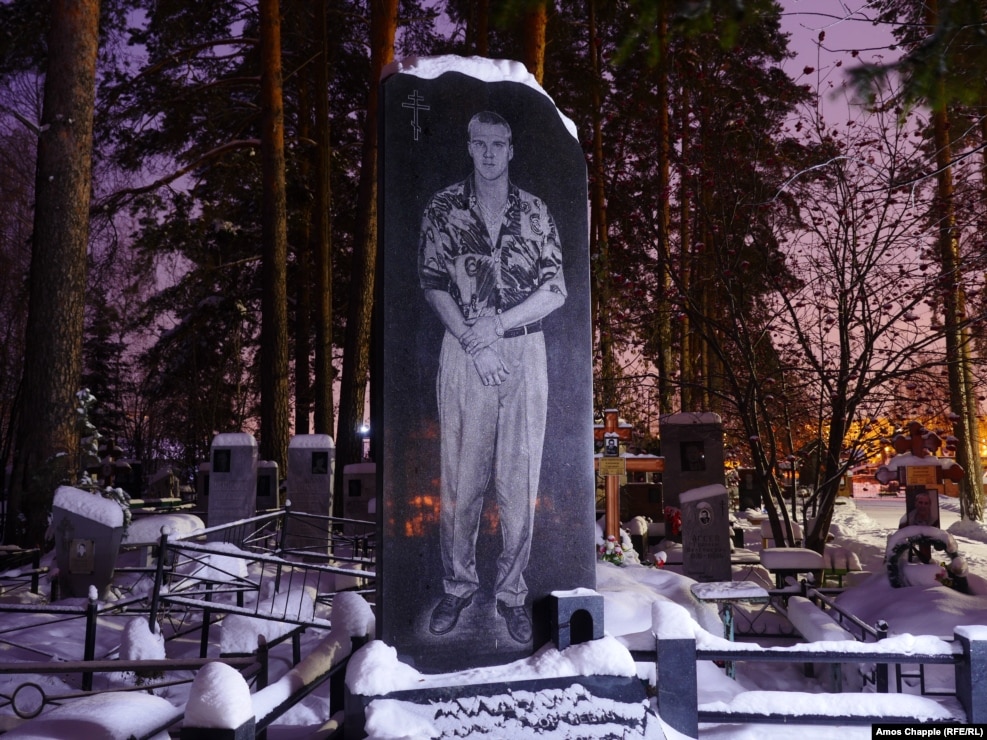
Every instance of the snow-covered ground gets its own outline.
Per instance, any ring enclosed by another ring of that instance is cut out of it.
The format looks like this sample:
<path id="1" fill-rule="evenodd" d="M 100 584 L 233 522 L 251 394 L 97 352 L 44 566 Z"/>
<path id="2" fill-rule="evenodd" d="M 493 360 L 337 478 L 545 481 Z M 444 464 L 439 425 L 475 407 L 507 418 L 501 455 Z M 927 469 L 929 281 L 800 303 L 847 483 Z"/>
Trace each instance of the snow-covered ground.
<path id="1" fill-rule="evenodd" d="M 396 662 L 387 645 L 373 644 L 359 653 L 347 679 L 351 687 L 361 693 L 375 694 L 427 683 L 474 683 L 599 672 L 620 675 L 653 675 L 653 667 L 630 662 L 624 644 L 633 645 L 651 630 L 653 604 L 658 601 L 682 605 L 697 629 L 720 635 L 722 627 L 714 607 L 697 602 L 690 592 L 691 581 L 670 565 L 660 568 L 631 564 L 620 566 L 600 562 L 597 571 L 597 590 L 604 598 L 607 637 L 597 644 L 577 645 L 562 653 L 547 645 L 531 658 L 508 666 L 479 669 L 456 675 L 424 676 Z M 842 500 L 833 522 L 834 545 L 856 552 L 867 575 L 858 576 L 838 601 L 870 625 L 881 619 L 888 621 L 892 635 L 933 635 L 949 638 L 957 625 L 987 625 L 987 531 L 982 524 L 959 521 L 957 500 L 940 498 L 941 526 L 953 539 L 969 570 L 969 595 L 945 587 L 932 577 L 917 579 L 922 585 L 892 588 L 884 562 L 889 537 L 893 537 L 904 509 L 904 499 L 879 498 L 867 490 L 857 490 L 858 498 Z M 734 700 L 740 694 L 758 698 L 757 691 L 782 690 L 790 692 L 791 700 L 827 690 L 819 679 L 806 678 L 799 665 L 740 663 L 735 681 L 710 662 L 699 664 L 699 703 Z M 37 659 L 72 660 L 81 657 L 83 623 L 46 620 L 15 632 L 8 631 L 25 617 L 5 614 L 0 661 Z M 802 727 L 789 725 L 703 726 L 702 738 L 800 738 L 869 738 L 870 727 Z M 123 653 L 135 656 L 157 655 L 165 649 L 146 631 L 118 619 L 99 628 L 97 657 L 108 655 L 123 642 Z M 286 740 L 311 736 L 331 716 L 324 690 L 284 717 L 268 731 L 271 740 Z M 411 721 L 407 706 L 377 705 L 371 738 L 429 737 L 437 728 L 426 719 Z M 199 693 L 197 716 L 228 712 L 242 718 L 245 698 L 231 700 L 222 690 Z M 105 710 L 98 719 L 127 735 L 134 713 L 154 711 L 135 696 L 133 701 L 114 708 L 112 721 Z M 790 628 L 778 630 L 779 619 L 768 614 L 754 619 L 754 631 L 764 631 L 759 641 L 791 641 Z M 283 688 L 300 677 L 291 675 L 289 656 L 275 651 L 272 680 Z M 734 579 L 770 585 L 768 575 L 758 564 L 734 566 Z M 760 528 L 741 513 L 738 520 L 745 533 L 745 546 L 756 551 L 760 546 Z M 329 635 L 323 630 L 310 630 L 302 654 L 325 651 Z M 54 676 L 33 676 L 47 693 L 72 692 L 71 685 Z M 183 707 L 189 696 L 188 687 L 154 691 L 166 702 Z M 190 640 L 169 642 L 168 651 L 184 651 L 180 658 L 197 653 L 197 631 Z M 0 674 L 0 694 L 8 694 L 28 677 Z M 652 721 L 649 737 L 677 737 L 676 733 Z M 78 733 L 63 729 L 57 737 L 90 738 L 85 724 L 77 723 Z M 22 589 L 0 600 L 32 601 Z M 261 712 L 269 697 L 253 696 L 253 711 Z M 106 683 L 128 679 L 111 675 L 97 680 Z M 6 706 L 0 719 L 10 721 L 11 709 Z M 315 616 L 331 617 L 320 604 Z M 228 676 L 220 681 L 219 689 L 230 683 Z M 37 654 L 16 645 L 33 646 Z M 363 614 L 363 625 L 373 621 Z M 361 624 L 346 628 L 358 632 Z"/>

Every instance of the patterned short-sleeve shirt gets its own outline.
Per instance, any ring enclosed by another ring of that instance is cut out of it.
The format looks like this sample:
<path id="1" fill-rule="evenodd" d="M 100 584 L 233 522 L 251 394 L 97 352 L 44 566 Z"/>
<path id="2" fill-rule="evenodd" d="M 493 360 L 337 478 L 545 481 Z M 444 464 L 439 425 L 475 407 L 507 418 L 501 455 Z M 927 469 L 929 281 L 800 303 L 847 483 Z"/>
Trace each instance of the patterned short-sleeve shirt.
<path id="1" fill-rule="evenodd" d="M 435 193 L 427 204 L 422 221 L 419 246 L 419 275 L 421 288 L 446 291 L 455 299 L 467 319 L 493 315 L 518 305 L 536 290 L 545 289 L 566 296 L 558 231 L 544 201 L 510 183 L 507 208 L 501 220 L 499 234 L 489 234 L 475 194 L 473 175 L 465 180 Z"/>

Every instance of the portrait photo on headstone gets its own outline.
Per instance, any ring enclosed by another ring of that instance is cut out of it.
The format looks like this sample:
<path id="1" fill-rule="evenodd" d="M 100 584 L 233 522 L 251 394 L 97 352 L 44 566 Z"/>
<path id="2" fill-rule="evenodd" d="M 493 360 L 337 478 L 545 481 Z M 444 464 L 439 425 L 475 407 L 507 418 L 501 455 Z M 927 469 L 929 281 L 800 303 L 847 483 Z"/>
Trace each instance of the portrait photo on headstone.
<path id="1" fill-rule="evenodd" d="M 487 82 L 453 71 L 432 79 L 399 73 L 385 80 L 382 173 L 382 331 L 377 332 L 384 382 L 376 390 L 383 476 L 383 545 L 379 600 L 403 605 L 399 611 L 384 610 L 380 631 L 402 657 L 426 672 L 502 662 L 530 653 L 548 638 L 537 610 L 550 591 L 595 585 L 591 361 L 585 164 L 581 148 L 548 96 L 516 81 Z M 387 579 L 389 568 L 400 569 L 401 579 Z"/>
<path id="2" fill-rule="evenodd" d="M 906 513 L 901 522 L 901 526 L 929 526 L 938 528 L 940 524 L 938 491 L 915 487 L 910 487 L 906 491 Z"/>

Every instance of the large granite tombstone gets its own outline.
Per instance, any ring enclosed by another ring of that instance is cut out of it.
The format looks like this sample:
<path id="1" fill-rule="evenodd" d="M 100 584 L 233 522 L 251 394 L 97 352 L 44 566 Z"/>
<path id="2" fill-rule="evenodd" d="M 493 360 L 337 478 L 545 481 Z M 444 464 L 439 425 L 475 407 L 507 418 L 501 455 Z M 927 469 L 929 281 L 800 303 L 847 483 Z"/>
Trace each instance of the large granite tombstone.
<path id="1" fill-rule="evenodd" d="M 659 428 L 662 454 L 665 460 L 662 476 L 664 504 L 679 508 L 679 497 L 682 492 L 707 485 L 724 483 L 724 458 L 722 420 L 716 413 L 705 412 L 701 413 L 678 413 L 661 416 Z"/>
<path id="2" fill-rule="evenodd" d="M 685 491 L 681 494 L 683 573 L 698 582 L 732 581 L 729 512 L 729 494 L 721 483 Z"/>
<path id="3" fill-rule="evenodd" d="M 208 489 L 207 524 L 210 528 L 251 517 L 256 514 L 258 449 L 256 440 L 248 433 L 223 433 L 215 436 L 211 445 L 211 460 Z M 209 535 L 209 540 L 222 540 L 222 532 Z"/>
<path id="4" fill-rule="evenodd" d="M 592 379 L 586 177 L 584 156 L 573 127 L 520 64 L 512 62 L 444 57 L 391 65 L 382 84 L 382 135 L 378 321 L 374 397 L 381 541 L 378 565 L 378 637 L 395 647 L 402 660 L 427 673 L 508 662 L 531 654 L 549 639 L 548 596 L 553 591 L 595 587 Z M 529 316 L 514 326 L 516 300 L 537 283 L 537 300 L 565 298 L 538 322 Z M 446 335 L 437 304 L 451 305 L 456 331 Z M 506 165 L 511 186 L 503 204 L 494 199 Z M 499 232 L 498 248 L 491 243 L 490 230 Z"/>

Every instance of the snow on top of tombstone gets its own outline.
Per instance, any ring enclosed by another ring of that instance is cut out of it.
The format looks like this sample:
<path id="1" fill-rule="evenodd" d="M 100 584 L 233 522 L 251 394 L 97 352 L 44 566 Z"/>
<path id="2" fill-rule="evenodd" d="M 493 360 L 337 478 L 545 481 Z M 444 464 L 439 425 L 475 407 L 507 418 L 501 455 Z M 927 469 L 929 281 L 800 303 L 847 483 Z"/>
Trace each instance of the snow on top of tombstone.
<path id="1" fill-rule="evenodd" d="M 360 463 L 353 463 L 345 465 L 343 469 L 344 473 L 355 474 L 364 474 L 375 473 L 376 469 L 376 463 L 372 462 L 362 462 Z"/>
<path id="2" fill-rule="evenodd" d="M 332 436 L 325 434 L 306 434 L 304 435 L 296 435 L 292 437 L 289 443 L 289 449 L 308 449 L 313 448 L 322 449 L 334 447 Z"/>
<path id="3" fill-rule="evenodd" d="M 381 79 L 394 74 L 403 73 L 426 79 L 434 79 L 448 72 L 457 72 L 485 82 L 517 82 L 528 86 L 551 99 L 549 95 L 522 63 L 513 60 L 493 59 L 475 56 L 465 57 L 454 55 L 445 55 L 432 57 L 423 57 L 413 56 L 392 62 L 383 69 Z M 558 110 L 561 119 L 571 135 L 578 139 L 575 123 Z"/>
<path id="4" fill-rule="evenodd" d="M 892 457 L 888 462 L 886 466 L 889 470 L 895 470 L 905 467 L 936 467 L 941 466 L 943 461 L 936 456 L 931 454 L 921 457 L 910 452 L 898 454 Z"/>
<path id="5" fill-rule="evenodd" d="M 660 422 L 664 424 L 690 424 L 709 423 L 718 424 L 722 422 L 721 418 L 718 414 L 711 412 L 678 412 L 670 414 L 664 415 L 660 417 Z"/>
<path id="6" fill-rule="evenodd" d="M 212 447 L 223 446 L 242 446 L 257 447 L 257 440 L 250 434 L 243 431 L 238 433 L 222 433 L 218 434 L 213 438 Z"/>
<path id="7" fill-rule="evenodd" d="M 691 489 L 680 494 L 679 499 L 680 503 L 685 503 L 710 498 L 717 495 L 727 495 L 727 489 L 721 484 L 711 484 L 709 485 Z"/>
<path id="8" fill-rule="evenodd" d="M 105 498 L 101 495 L 70 486 L 60 486 L 55 493 L 52 506 L 76 513 L 85 518 L 105 525 L 109 527 L 122 527 L 124 518 L 123 511 L 116 501 Z"/>
<path id="9" fill-rule="evenodd" d="M 955 627 L 954 632 L 970 640 L 974 640 L 983 641 L 987 640 L 987 625 L 966 625 Z"/>
<path id="10" fill-rule="evenodd" d="M 599 595 L 596 590 L 584 587 L 579 587 L 569 590 L 556 590 L 551 592 L 552 595 L 558 598 L 575 597 L 584 596 Z"/>

